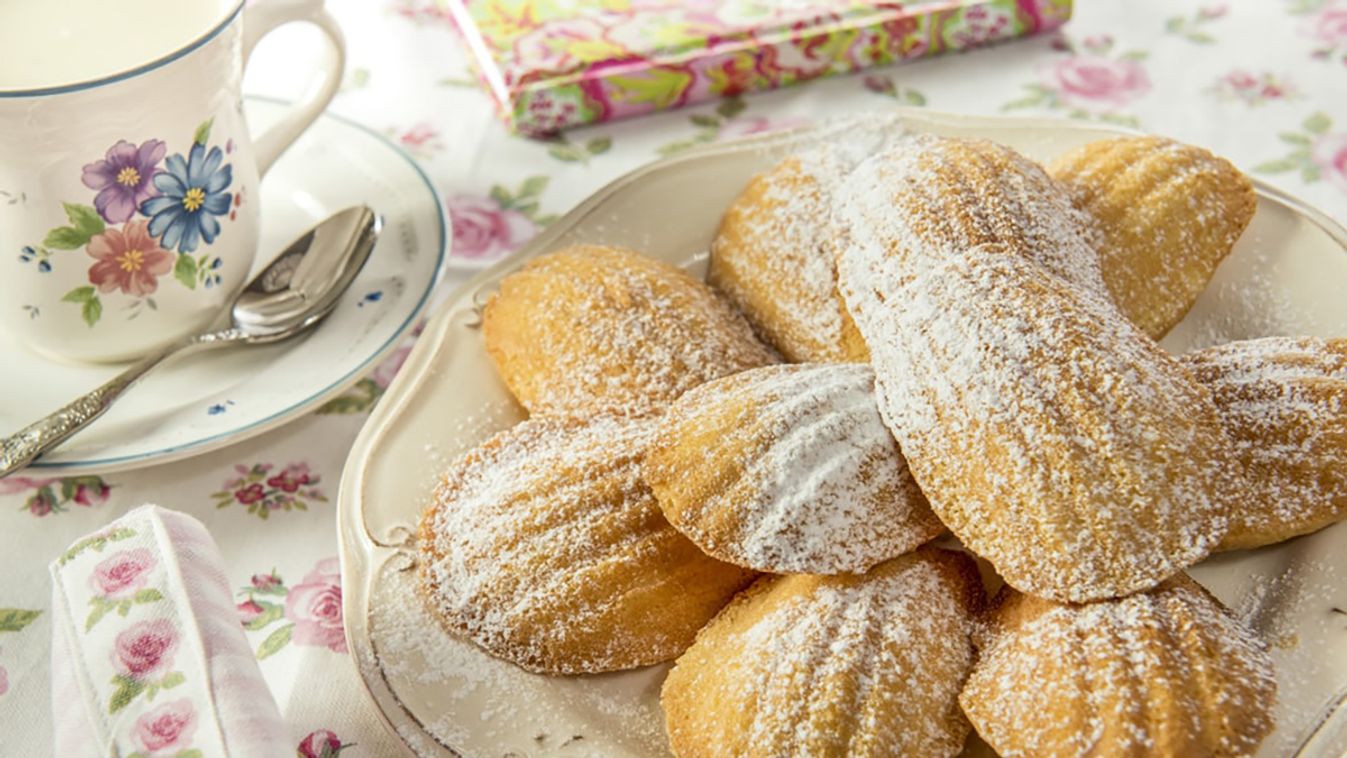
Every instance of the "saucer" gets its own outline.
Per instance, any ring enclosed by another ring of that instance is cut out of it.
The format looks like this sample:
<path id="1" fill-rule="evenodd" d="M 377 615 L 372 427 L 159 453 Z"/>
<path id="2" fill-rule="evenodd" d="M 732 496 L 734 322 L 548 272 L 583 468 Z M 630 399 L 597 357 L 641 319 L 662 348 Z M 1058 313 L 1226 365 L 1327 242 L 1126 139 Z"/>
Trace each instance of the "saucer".
<path id="1" fill-rule="evenodd" d="M 329 215 L 353 205 L 366 203 L 384 218 L 384 230 L 367 264 L 326 320 L 307 336 L 279 344 L 201 352 L 169 360 L 128 391 L 105 415 L 30 466 L 62 475 L 103 472 L 151 465 L 200 454 L 266 431 L 310 410 L 356 383 L 411 329 L 425 305 L 447 257 L 448 237 L 442 203 L 428 178 L 407 154 L 368 128 L 334 115 L 324 115 L 277 161 L 261 185 L 262 221 L 259 267 L 291 240 Z M 4 334 L 0 338 L 0 423 L 0 435 L 12 433 L 117 375 L 121 367 L 67 363 L 41 356 Z M 254 132 L 276 120 L 289 106 L 278 100 L 248 97 L 245 109 Z"/>

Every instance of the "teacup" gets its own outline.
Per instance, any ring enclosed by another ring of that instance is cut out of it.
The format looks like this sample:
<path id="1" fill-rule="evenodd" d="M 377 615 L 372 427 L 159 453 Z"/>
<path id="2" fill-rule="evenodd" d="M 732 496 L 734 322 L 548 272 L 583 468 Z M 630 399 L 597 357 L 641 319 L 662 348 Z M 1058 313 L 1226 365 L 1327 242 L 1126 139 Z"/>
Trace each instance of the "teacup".
<path id="1" fill-rule="evenodd" d="M 115 361 L 138 357 L 209 326 L 246 282 L 255 257 L 259 233 L 259 178 L 326 106 L 338 89 L 345 59 L 341 31 L 318 0 L 235 0 L 25 0 L 0 5 L 0 153 L 0 326 L 36 351 L 70 360 Z M 292 20 L 313 23 L 331 43 L 305 99 L 262 135 L 250 136 L 242 109 L 241 80 L 248 57 L 261 36 Z"/>

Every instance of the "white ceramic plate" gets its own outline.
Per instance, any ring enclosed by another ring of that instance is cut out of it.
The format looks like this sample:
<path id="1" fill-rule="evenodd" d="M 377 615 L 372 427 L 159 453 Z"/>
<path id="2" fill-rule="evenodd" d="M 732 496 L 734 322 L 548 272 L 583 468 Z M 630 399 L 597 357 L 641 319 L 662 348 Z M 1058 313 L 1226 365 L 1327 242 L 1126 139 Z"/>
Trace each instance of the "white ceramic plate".
<path id="1" fill-rule="evenodd" d="M 375 132 L 335 116 L 325 115 L 276 163 L 261 186 L 262 218 L 260 267 L 291 240 L 329 214 L 364 202 L 384 217 L 384 230 L 369 260 L 331 315 L 308 336 L 276 345 L 229 349 L 184 356 L 155 370 L 92 425 L 32 465 L 66 474 L 101 472 L 148 465 L 198 454 L 264 432 L 310 409 L 353 384 L 412 327 L 441 271 L 448 245 L 442 206 L 432 185 L 410 157 Z M 0 434 L 9 434 L 106 381 L 120 370 L 116 367 L 62 363 L 39 356 L 0 333 L 0 365 L 11 367 L 0 373 Z M 250 97 L 245 106 L 253 129 L 267 125 L 286 109 L 281 102 Z"/>
<path id="2" fill-rule="evenodd" d="M 721 146 L 651 165 L 618 180 L 573 210 L 523 251 L 473 280 L 438 312 L 356 442 L 341 482 L 339 514 L 346 630 L 363 678 L 382 716 L 414 753 L 428 756 L 667 755 L 657 697 L 666 666 L 583 678 L 530 675 L 441 630 L 420 607 L 406 544 L 438 473 L 454 455 L 522 418 L 486 356 L 479 329 L 479 305 L 506 274 L 534 256 L 576 241 L 627 245 L 702 273 L 708 246 L 724 209 L 752 175 L 818 132 L 801 132 Z M 1280 682 L 1277 731 L 1263 745 L 1262 756 L 1339 756 L 1347 749 L 1346 718 L 1334 719 L 1347 684 L 1347 614 L 1347 569 L 1347 524 L 1274 547 L 1220 556 L 1195 567 L 1192 574 L 1272 641 Z M 1242 338 L 1279 334 L 1347 335 L 1347 299 L 1340 294 L 1347 279 L 1347 234 L 1330 220 L 1261 185 L 1258 211 L 1250 228 L 1184 322 L 1164 342 L 1175 351 Z M 1117 130 L 1075 122 L 951 116 L 913 110 L 905 114 L 911 129 L 998 140 L 1041 160 Z"/>

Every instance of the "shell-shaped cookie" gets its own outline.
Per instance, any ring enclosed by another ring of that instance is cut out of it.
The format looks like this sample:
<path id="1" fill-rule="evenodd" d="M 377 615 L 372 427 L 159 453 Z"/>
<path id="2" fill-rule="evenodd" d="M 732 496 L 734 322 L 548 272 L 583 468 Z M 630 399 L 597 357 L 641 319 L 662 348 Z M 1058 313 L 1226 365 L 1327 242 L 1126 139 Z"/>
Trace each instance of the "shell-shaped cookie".
<path id="1" fill-rule="evenodd" d="M 658 409 L 690 388 L 711 379 L 775 362 L 773 352 L 757 340 L 745 319 L 701 281 L 670 265 L 625 249 L 578 244 L 534 260 L 502 280 L 500 290 L 485 306 L 483 326 L 486 347 L 510 391 L 529 412 L 586 415 L 602 412 L 638 414 Z"/>
<path id="2" fill-rule="evenodd" d="M 754 179 L 727 210 L 712 245 L 708 282 L 728 297 L 744 313 L 760 335 L 790 362 L 866 362 L 869 354 L 836 289 L 834 238 L 830 225 L 831 185 L 854 164 L 843 151 L 826 142 L 789 157 Z"/>
<path id="3" fill-rule="evenodd" d="M 1347 339 L 1272 337 L 1221 345 L 1181 356 L 1197 377 L 1211 389 L 1227 434 L 1248 478 L 1245 495 L 1232 511 L 1230 528 L 1218 549 L 1239 549 L 1271 544 L 1320 529 L 1347 518 Z"/>
<path id="4" fill-rule="evenodd" d="M 1070 190 L 1077 205 L 1095 219 L 1102 276 L 1116 306 L 1145 332 L 1157 340 L 1182 319 L 1252 219 L 1257 201 L 1251 182 L 1230 163 L 1200 148 L 1157 136 L 1117 138 L 1088 143 L 1053 160 L 1049 171 Z"/>
<path id="5" fill-rule="evenodd" d="M 957 704 L 957 696 L 974 659 L 969 627 L 982 599 L 982 587 L 974 563 L 964 555 L 925 547 L 878 566 L 865 575 L 765 577 L 742 594 L 704 629 L 668 675 L 661 694 L 670 746 L 679 758 L 772 758 L 788 756 L 880 758 L 886 756 L 952 756 L 958 754 L 970 729 Z"/>
<path id="6" fill-rule="evenodd" d="M 975 637 L 981 652 L 959 700 L 978 733 L 1004 758 L 1070 758 L 1101 755 L 1125 758 L 1228 756 L 1250 756 L 1274 726 L 1275 671 L 1265 646 L 1254 633 L 1187 576 L 1181 574 L 1152 590 L 1120 599 L 1082 605 L 1063 605 L 1009 591 Z"/>
<path id="7" fill-rule="evenodd" d="M 1091 219 L 1073 206 L 1064 186 L 1050 178 L 1042 167 L 1009 147 L 989 141 L 951 138 L 925 134 L 908 136 L 875 153 L 847 174 L 833 190 L 835 249 L 839 252 L 853 245 L 873 245 L 880 237 L 893 243 L 890 254 L 902 254 L 918 248 L 958 251 L 978 246 L 996 246 L 1029 259 L 1084 290 L 1101 294 L 1107 292 L 1100 274 Z"/>
<path id="8" fill-rule="evenodd" d="M 554 418 L 531 418 L 495 436 L 455 461 L 448 469 L 421 521 L 418 540 L 420 585 L 428 605 L 446 627 L 466 635 L 490 653 L 532 671 L 567 674 L 618 670 L 670 660 L 688 647 L 697 632 L 754 574 L 708 557 L 667 523 L 640 475 L 639 464 L 649 438 L 650 421 L 642 419 L 565 420 Z"/>
<path id="9" fill-rule="evenodd" d="M 669 521 L 711 556 L 742 566 L 772 573 L 862 573 L 875 564 L 911 550 L 945 531 L 916 485 L 875 404 L 873 370 L 865 364 L 791 364 L 759 368 L 715 380 L 691 390 L 674 403 L 659 424 L 645 461 L 645 476 Z"/>
<path id="10" fill-rule="evenodd" d="M 1047 272 L 1041 265 L 1000 247 L 945 251 L 913 245 L 891 254 L 887 248 L 908 243 L 880 238 L 845 250 L 839 268 L 844 296 L 872 352 L 880 411 L 935 513 L 970 550 L 990 561 L 1007 583 L 1023 591 L 1063 601 L 1087 601 L 1144 590 L 1206 556 L 1225 534 L 1229 509 L 1239 494 L 1233 460 L 1209 392 L 1178 362 L 1118 314 L 1104 299 Z"/>

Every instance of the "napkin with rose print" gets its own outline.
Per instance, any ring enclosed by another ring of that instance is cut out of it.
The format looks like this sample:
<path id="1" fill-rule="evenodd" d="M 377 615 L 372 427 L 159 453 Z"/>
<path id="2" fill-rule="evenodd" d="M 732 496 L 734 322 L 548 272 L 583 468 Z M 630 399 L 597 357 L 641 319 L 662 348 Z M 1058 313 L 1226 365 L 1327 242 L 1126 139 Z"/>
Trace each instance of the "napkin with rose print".
<path id="1" fill-rule="evenodd" d="M 56 756 L 115 755 L 130 758 L 204 758 L 216 756 L 292 756 L 286 728 L 240 625 L 218 549 L 199 520 L 149 504 L 131 512 L 101 530 L 78 541 L 53 562 L 53 630 L 52 689 Z"/>

